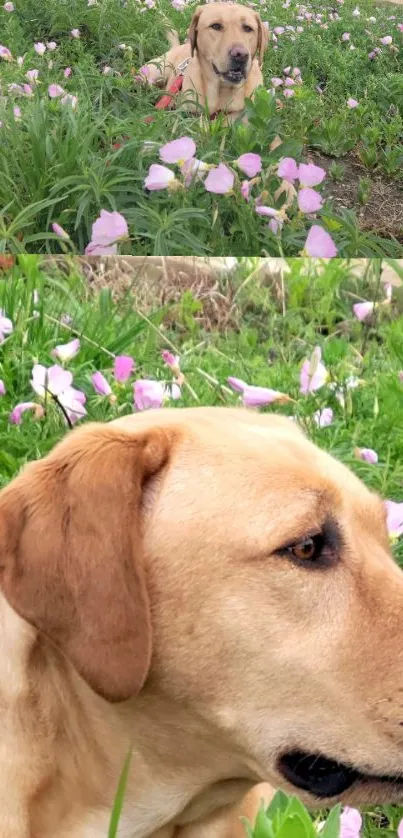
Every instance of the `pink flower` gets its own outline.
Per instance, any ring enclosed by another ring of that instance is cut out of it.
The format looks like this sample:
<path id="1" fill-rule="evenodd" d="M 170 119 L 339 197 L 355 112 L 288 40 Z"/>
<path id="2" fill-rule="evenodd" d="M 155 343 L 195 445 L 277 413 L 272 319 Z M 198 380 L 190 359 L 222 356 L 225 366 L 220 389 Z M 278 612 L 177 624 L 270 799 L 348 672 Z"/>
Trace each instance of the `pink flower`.
<path id="1" fill-rule="evenodd" d="M 289 77 L 290 78 L 286 78 L 285 82 L 285 86 L 288 87 L 293 87 L 295 84 L 296 83 L 294 79 Z"/>
<path id="2" fill-rule="evenodd" d="M 284 394 L 269 388 L 251 385 L 247 385 L 242 394 L 242 402 L 245 407 L 260 407 L 279 401 L 288 401 L 289 397 Z"/>
<path id="3" fill-rule="evenodd" d="M 57 44 L 55 41 L 51 41 L 47 43 L 46 46 L 49 51 L 53 51 L 57 48 Z"/>
<path id="4" fill-rule="evenodd" d="M 353 98 L 349 98 L 347 101 L 347 104 L 348 108 L 352 109 L 356 108 L 359 104 L 359 102 Z"/>
<path id="5" fill-rule="evenodd" d="M 260 155 L 253 153 L 245 153 L 238 158 L 236 162 L 238 166 L 244 174 L 251 178 L 255 177 L 262 169 L 262 161 Z"/>
<path id="6" fill-rule="evenodd" d="M 137 380 L 134 385 L 134 402 L 136 410 L 141 411 L 149 409 L 158 408 L 162 406 L 164 398 L 164 387 L 160 382 L 153 380 Z"/>
<path id="7" fill-rule="evenodd" d="M 6 317 L 4 311 L 0 308 L 0 345 L 4 341 L 5 337 L 13 333 L 13 324 L 10 318 Z"/>
<path id="8" fill-rule="evenodd" d="M 49 97 L 53 99 L 61 96 L 64 95 L 65 91 L 64 90 L 60 85 L 56 84 L 50 84 L 48 87 L 48 93 Z"/>
<path id="9" fill-rule="evenodd" d="M 69 361 L 80 351 L 80 340 L 76 338 L 65 344 L 59 345 L 55 347 L 51 354 L 59 359 L 63 364 Z"/>
<path id="10" fill-rule="evenodd" d="M 300 164 L 298 168 L 298 176 L 301 186 L 308 187 L 313 187 L 321 184 L 326 176 L 326 172 L 324 169 L 313 164 Z"/>
<path id="11" fill-rule="evenodd" d="M 403 820 L 401 820 L 398 826 L 397 833 L 398 838 L 403 838 Z M 403 23 L 402 25 L 402 32 L 403 30 Z"/>
<path id="12" fill-rule="evenodd" d="M 321 428 L 326 427 L 332 424 L 333 420 L 333 410 L 330 408 L 324 408 L 321 410 L 319 410 L 314 413 L 313 418 L 316 424 Z"/>
<path id="13" fill-rule="evenodd" d="M 99 395 L 109 396 L 112 394 L 112 390 L 109 384 L 106 379 L 101 372 L 97 371 L 91 376 L 91 380 L 95 390 Z"/>
<path id="14" fill-rule="evenodd" d="M 250 192 L 253 184 L 249 181 L 248 180 L 244 180 L 241 184 L 241 188 L 240 189 L 242 197 L 247 201 L 249 201 L 250 197 Z"/>
<path id="15" fill-rule="evenodd" d="M 176 374 L 178 374 L 180 370 L 180 360 L 179 356 L 175 355 L 168 350 L 164 350 L 160 353 L 165 364 Z"/>
<path id="16" fill-rule="evenodd" d="M 285 28 L 281 26 L 278 26 L 273 29 L 273 32 L 277 35 L 283 34 L 285 30 Z"/>
<path id="17" fill-rule="evenodd" d="M 84 406 L 87 398 L 83 392 L 72 387 L 70 387 L 58 395 L 58 401 L 62 404 L 71 423 L 74 424 L 85 416 L 87 412 Z"/>
<path id="18" fill-rule="evenodd" d="M 350 40 L 350 33 L 345 32 L 345 33 L 342 34 L 342 41 L 346 42 Z"/>
<path id="19" fill-rule="evenodd" d="M 56 222 L 53 222 L 51 226 L 54 233 L 60 238 L 67 240 L 70 238 L 68 233 Z"/>
<path id="20" fill-rule="evenodd" d="M 72 72 L 72 70 L 70 67 L 66 67 L 63 72 L 64 78 L 69 78 Z"/>
<path id="21" fill-rule="evenodd" d="M 6 47 L 0 44 L 0 56 L 3 60 L 12 61 L 12 54 L 10 50 Z"/>
<path id="22" fill-rule="evenodd" d="M 118 241 L 128 237 L 128 226 L 124 217 L 119 213 L 115 211 L 112 212 L 102 209 L 99 216 L 92 226 L 91 244 L 103 247 L 109 247 Z"/>
<path id="23" fill-rule="evenodd" d="M 79 29 L 77 28 L 73 29 L 72 28 L 71 33 L 72 37 L 76 39 L 79 39 L 81 34 Z"/>
<path id="24" fill-rule="evenodd" d="M 391 538 L 397 538 L 403 534 L 403 503 L 400 503 L 386 499 L 385 504 L 387 515 L 387 529 Z"/>
<path id="25" fill-rule="evenodd" d="M 314 350 L 310 359 L 306 359 L 301 366 L 300 379 L 300 391 L 303 395 L 307 395 L 321 388 L 326 382 L 328 378 L 328 373 L 325 367 L 321 361 L 321 350 L 318 345 Z"/>
<path id="26" fill-rule="evenodd" d="M 37 42 L 35 43 L 34 44 L 34 48 L 35 50 L 38 55 L 43 56 L 46 51 L 46 45 L 42 42 Z"/>
<path id="27" fill-rule="evenodd" d="M 47 392 L 58 397 L 64 391 L 68 390 L 72 386 L 73 376 L 70 372 L 57 365 L 48 368 L 39 364 L 35 364 L 32 371 L 31 386 L 40 398 L 45 398 Z"/>
<path id="28" fill-rule="evenodd" d="M 399 381 L 402 383 L 403 383 L 403 371 L 400 371 L 398 374 Z"/>
<path id="29" fill-rule="evenodd" d="M 298 196 L 298 205 L 301 212 L 306 213 L 312 213 L 316 212 L 321 209 L 323 205 L 323 201 L 321 195 L 311 188 L 304 188 L 299 191 Z"/>
<path id="30" fill-rule="evenodd" d="M 308 256 L 322 258 L 331 258 L 337 256 L 337 249 L 329 233 L 326 232 L 323 228 L 318 225 L 313 225 L 310 230 L 307 237 L 304 250 Z"/>
<path id="31" fill-rule="evenodd" d="M 218 166 L 210 170 L 204 183 L 206 190 L 212 193 L 219 194 L 226 194 L 232 190 L 234 182 L 234 175 L 225 164 L 221 163 Z"/>
<path id="32" fill-rule="evenodd" d="M 353 305 L 353 311 L 355 316 L 358 320 L 363 321 L 373 312 L 375 307 L 375 303 L 370 301 L 364 301 L 366 302 L 358 303 Z"/>
<path id="33" fill-rule="evenodd" d="M 151 164 L 148 174 L 144 181 L 144 185 L 148 190 L 155 191 L 169 188 L 176 181 L 174 173 L 166 167 L 159 164 Z"/>
<path id="34" fill-rule="evenodd" d="M 385 46 L 392 44 L 392 36 L 387 36 L 380 38 L 380 43 Z"/>
<path id="35" fill-rule="evenodd" d="M 342 812 L 340 818 L 340 833 L 339 838 L 360 838 L 360 832 L 362 824 L 362 818 L 360 812 L 356 809 L 349 807 L 345 807 Z"/>
<path id="36" fill-rule="evenodd" d="M 187 188 L 195 179 L 200 180 L 201 181 L 209 167 L 207 164 L 197 158 L 191 158 L 184 162 L 180 167 L 180 171 L 184 178 L 184 183 Z"/>
<path id="37" fill-rule="evenodd" d="M 35 418 L 41 418 L 43 415 L 43 408 L 39 405 L 34 402 L 24 402 L 16 405 L 13 409 L 9 415 L 9 422 L 12 424 L 20 425 L 22 421 L 22 415 L 25 411 L 30 410 L 35 410 Z"/>
<path id="38" fill-rule="evenodd" d="M 133 359 L 129 356 L 120 355 L 122 356 L 116 356 L 114 362 L 114 377 L 117 382 L 121 383 L 125 383 L 129 378 L 135 367 L 135 363 Z"/>
<path id="39" fill-rule="evenodd" d="M 274 88 L 283 85 L 283 79 L 282 79 L 278 77 L 275 77 L 271 78 L 271 83 Z"/>
<path id="40" fill-rule="evenodd" d="M 244 392 L 244 391 L 248 386 L 248 384 L 242 380 L 235 377 L 228 377 L 227 382 L 231 388 L 237 392 Z"/>
<path id="41" fill-rule="evenodd" d="M 377 452 L 372 449 L 364 448 L 355 448 L 355 454 L 357 458 L 371 464 L 376 464 L 378 461 L 378 456 Z"/>
<path id="42" fill-rule="evenodd" d="M 14 11 L 15 9 L 13 3 L 8 1 L 9 2 L 4 3 L 3 7 L 5 11 L 9 13 Z"/>
<path id="43" fill-rule="evenodd" d="M 0 381 L 0 396 L 4 396 L 6 393 L 6 388 L 3 380 L 1 378 Z"/>
<path id="44" fill-rule="evenodd" d="M 294 96 L 295 95 L 295 91 L 291 89 L 288 88 L 284 90 L 283 94 L 285 98 L 290 98 Z"/>
<path id="45" fill-rule="evenodd" d="M 13 114 L 16 121 L 20 121 L 21 117 L 21 111 L 20 107 L 16 106 L 13 109 Z"/>
<path id="46" fill-rule="evenodd" d="M 194 142 L 191 138 L 185 136 L 169 142 L 160 148 L 159 156 L 164 163 L 184 165 L 182 164 L 194 157 L 196 150 L 196 146 Z"/>
<path id="47" fill-rule="evenodd" d="M 34 83 L 38 80 L 39 72 L 37 69 L 33 69 L 26 72 L 26 76 L 28 80 L 30 83 Z"/>
<path id="48" fill-rule="evenodd" d="M 292 158 L 283 158 L 279 164 L 277 172 L 279 177 L 287 181 L 292 182 L 298 179 L 299 174 L 299 170 L 296 161 Z"/>
<path id="49" fill-rule="evenodd" d="M 280 212 L 274 208 L 263 205 L 258 205 L 255 209 L 256 213 L 263 216 L 267 217 L 276 218 Z"/>

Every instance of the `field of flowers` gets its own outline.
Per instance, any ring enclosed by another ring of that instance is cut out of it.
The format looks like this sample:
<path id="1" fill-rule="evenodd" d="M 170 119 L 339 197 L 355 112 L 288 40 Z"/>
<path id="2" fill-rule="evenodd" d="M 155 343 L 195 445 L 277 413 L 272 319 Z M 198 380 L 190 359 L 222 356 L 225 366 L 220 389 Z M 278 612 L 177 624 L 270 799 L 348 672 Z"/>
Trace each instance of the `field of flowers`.
<path id="1" fill-rule="evenodd" d="M 111 252 L 149 254 L 271 255 L 354 256 L 403 256 L 403 6 L 362 0 L 332 0 L 298 3 L 294 0 L 261 0 L 254 4 L 272 33 L 263 68 L 265 84 L 248 110 L 249 123 L 226 128 L 220 117 L 210 123 L 204 115 L 188 116 L 179 98 L 173 111 L 155 111 L 159 92 L 136 81 L 140 66 L 166 49 L 165 30 L 173 26 L 184 39 L 196 3 L 176 0 L 7 0 L 0 7 L 0 252 Z"/>

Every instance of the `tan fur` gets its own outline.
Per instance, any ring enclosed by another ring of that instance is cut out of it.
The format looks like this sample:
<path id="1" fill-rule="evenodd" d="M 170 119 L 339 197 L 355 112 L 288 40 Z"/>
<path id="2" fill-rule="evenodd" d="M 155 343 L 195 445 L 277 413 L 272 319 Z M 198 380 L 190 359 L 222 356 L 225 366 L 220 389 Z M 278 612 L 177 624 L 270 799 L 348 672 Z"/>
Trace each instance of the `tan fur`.
<path id="1" fill-rule="evenodd" d="M 397 775 L 402 767 L 403 575 L 390 556 L 383 504 L 348 469 L 309 442 L 291 420 L 234 409 L 204 408 L 154 411 L 72 431 L 45 459 L 29 465 L 0 495 L 0 838 L 105 838 L 117 784 L 127 753 L 133 752 L 119 838 L 243 838 L 242 815 L 254 820 L 262 798 L 269 803 L 275 787 L 297 792 L 277 771 L 277 757 L 282 750 L 294 747 L 327 754 L 372 774 Z M 337 562 L 322 571 L 298 566 L 277 550 L 319 526 L 329 512 L 342 528 L 345 545 Z M 342 798 L 347 802 L 391 802 L 401 798 L 402 787 L 374 781 L 352 787 Z M 318 802 L 307 793 L 299 793 L 308 806 Z"/>
<path id="2" fill-rule="evenodd" d="M 182 45 L 175 43 L 174 33 L 169 33 L 170 50 L 162 56 L 147 64 L 147 78 L 150 83 L 163 85 L 168 90 L 180 71 L 180 64 L 190 58 L 189 63 L 183 73 L 184 77 L 182 90 L 183 94 L 187 94 L 187 103 L 190 110 L 194 110 L 196 101 L 203 107 L 207 106 L 210 114 L 225 111 L 230 122 L 242 114 L 245 104 L 245 99 L 253 97 L 254 90 L 263 84 L 261 68 L 268 39 L 268 31 L 264 26 L 258 13 L 245 6 L 226 2 L 215 2 L 205 6 L 199 6 L 194 12 L 189 31 L 189 42 Z M 220 73 L 229 70 L 230 50 L 236 45 L 241 45 L 248 51 L 247 72 L 246 80 L 239 84 L 232 84 L 216 74 L 213 67 L 213 62 Z M 222 27 L 222 31 L 216 31 L 210 26 L 218 22 Z M 251 32 L 244 32 L 244 25 L 251 27 Z"/>

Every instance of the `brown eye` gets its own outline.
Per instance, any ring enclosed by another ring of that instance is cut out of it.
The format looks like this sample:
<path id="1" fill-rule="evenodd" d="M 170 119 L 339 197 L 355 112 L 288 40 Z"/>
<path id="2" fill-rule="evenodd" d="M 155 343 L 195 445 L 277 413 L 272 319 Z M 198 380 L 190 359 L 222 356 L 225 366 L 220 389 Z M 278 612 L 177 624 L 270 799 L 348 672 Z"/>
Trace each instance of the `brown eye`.
<path id="1" fill-rule="evenodd" d="M 318 546 L 315 542 L 313 538 L 308 538 L 289 548 L 289 549 L 295 558 L 301 561 L 311 561 L 315 558 L 318 551 Z"/>
<path id="2" fill-rule="evenodd" d="M 252 32 L 254 31 L 252 27 L 248 25 L 244 24 L 243 26 L 243 30 L 248 33 Z"/>
<path id="3" fill-rule="evenodd" d="M 218 23 L 214 23 L 209 27 L 216 31 L 221 31 L 223 28 L 222 24 Z"/>

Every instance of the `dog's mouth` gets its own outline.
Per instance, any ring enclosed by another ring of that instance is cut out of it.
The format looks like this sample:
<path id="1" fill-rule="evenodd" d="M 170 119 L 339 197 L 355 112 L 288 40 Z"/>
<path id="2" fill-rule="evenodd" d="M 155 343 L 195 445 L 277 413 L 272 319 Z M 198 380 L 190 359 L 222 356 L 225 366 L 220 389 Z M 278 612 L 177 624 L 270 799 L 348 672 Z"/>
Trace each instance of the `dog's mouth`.
<path id="1" fill-rule="evenodd" d="M 318 798 L 329 798 L 341 795 L 357 782 L 362 783 L 375 782 L 402 786 L 403 776 L 367 774 L 347 764 L 342 763 L 321 754 L 316 754 L 295 750 L 283 754 L 278 761 L 278 770 L 286 780 L 298 788 L 308 792 Z"/>
<path id="2" fill-rule="evenodd" d="M 223 72 L 219 71 L 213 61 L 212 63 L 213 69 L 215 73 L 226 81 L 232 84 L 239 84 L 246 79 L 246 67 L 235 67 Z"/>

